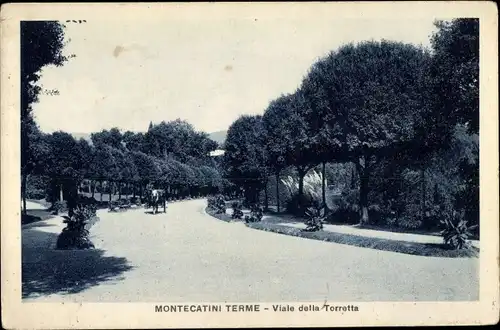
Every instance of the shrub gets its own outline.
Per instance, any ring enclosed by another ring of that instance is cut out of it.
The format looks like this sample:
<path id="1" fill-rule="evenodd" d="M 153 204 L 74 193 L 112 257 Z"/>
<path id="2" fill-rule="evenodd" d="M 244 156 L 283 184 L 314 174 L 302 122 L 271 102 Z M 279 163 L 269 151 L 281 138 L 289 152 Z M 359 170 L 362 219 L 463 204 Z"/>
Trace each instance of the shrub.
<path id="1" fill-rule="evenodd" d="M 215 209 L 216 201 L 216 197 L 214 196 L 209 196 L 207 199 L 207 204 L 208 208 L 213 209 Z"/>
<path id="2" fill-rule="evenodd" d="M 34 188 L 26 192 L 26 198 L 38 200 L 43 199 L 47 196 L 46 195 L 45 189 L 38 189 Z"/>
<path id="3" fill-rule="evenodd" d="M 57 201 L 53 203 L 51 207 L 52 212 L 54 215 L 58 215 L 60 213 L 65 212 L 68 210 L 67 203 L 66 201 Z"/>
<path id="4" fill-rule="evenodd" d="M 98 203 L 94 198 L 90 197 L 83 196 L 79 196 L 77 202 L 77 204 L 82 205 L 93 205 L 97 207 Z"/>
<path id="5" fill-rule="evenodd" d="M 330 200 L 326 200 L 330 210 L 326 216 L 326 221 L 332 223 L 339 223 L 354 224 L 359 223 L 359 208 L 358 204 L 359 198 L 359 194 L 358 189 L 345 188 L 338 194 L 330 196 Z"/>
<path id="6" fill-rule="evenodd" d="M 245 221 L 246 223 L 255 222 L 259 222 L 262 220 L 263 216 L 263 212 L 262 208 L 259 204 L 255 204 L 251 206 L 251 210 L 250 215 L 245 216 Z"/>
<path id="7" fill-rule="evenodd" d="M 448 216 L 444 218 L 441 222 L 446 228 L 440 233 L 443 237 L 444 243 L 448 247 L 456 250 L 459 249 L 469 248 L 470 244 L 469 237 L 472 235 L 470 231 L 477 227 L 477 224 L 468 228 L 467 223 L 463 218 L 463 214 L 455 211 L 450 211 Z"/>
<path id="8" fill-rule="evenodd" d="M 398 226 L 407 229 L 416 229 L 421 227 L 422 226 L 422 222 L 421 217 L 417 216 L 421 213 L 421 209 L 420 205 L 412 203 L 409 203 L 406 207 L 405 212 L 404 212 L 399 216 L 398 221 Z"/>
<path id="9" fill-rule="evenodd" d="M 110 212 L 115 212 L 117 211 L 119 207 L 119 203 L 116 201 L 109 201 L 108 206 L 109 213 Z"/>
<path id="10" fill-rule="evenodd" d="M 339 209 L 349 211 L 355 212 L 359 212 L 359 190 L 357 189 L 347 189 L 343 191 L 339 200 Z"/>
<path id="11" fill-rule="evenodd" d="M 215 209 L 217 214 L 227 213 L 226 212 L 226 203 L 223 196 L 221 195 L 217 195 L 215 201 Z"/>
<path id="12" fill-rule="evenodd" d="M 312 171 L 303 177 L 303 188 L 304 194 L 310 199 L 315 201 L 320 202 L 322 197 L 322 174 L 315 171 Z M 287 176 L 281 180 L 283 184 L 288 192 L 291 198 L 298 193 L 299 183 L 297 178 L 291 176 Z M 325 184 L 328 185 L 327 181 L 325 179 Z"/>
<path id="13" fill-rule="evenodd" d="M 226 204 L 223 196 L 219 194 L 219 195 L 214 196 L 210 196 L 207 198 L 208 208 L 215 210 L 217 214 L 226 212 Z"/>
<path id="14" fill-rule="evenodd" d="M 136 197 L 131 197 L 130 200 L 130 204 L 134 204 L 135 205 L 140 206 L 141 204 L 140 198 Z"/>
<path id="15" fill-rule="evenodd" d="M 88 229 L 85 227 L 90 223 L 97 220 L 96 211 L 96 207 L 93 205 L 85 205 L 79 204 L 73 211 L 72 216 L 64 216 L 64 222 L 66 226 L 58 237 L 56 245 L 57 249 L 82 249 L 95 248 L 89 237 L 90 235 Z"/>
<path id="16" fill-rule="evenodd" d="M 287 203 L 286 209 L 288 213 L 295 215 L 300 217 L 304 215 L 307 208 L 312 206 L 314 201 L 313 200 L 310 196 L 310 195 L 305 194 L 301 196 L 297 194 L 296 194 L 292 196 L 292 197 Z"/>
<path id="17" fill-rule="evenodd" d="M 243 206 L 241 202 L 237 201 L 236 201 L 232 203 L 232 207 L 233 211 L 232 218 L 235 219 L 241 219 L 243 218 L 243 214 L 242 210 Z"/>
<path id="18" fill-rule="evenodd" d="M 305 231 L 318 231 L 323 229 L 323 224 L 326 218 L 326 208 L 324 207 L 309 207 L 305 212 L 306 219 L 305 223 L 307 227 L 306 227 Z"/>

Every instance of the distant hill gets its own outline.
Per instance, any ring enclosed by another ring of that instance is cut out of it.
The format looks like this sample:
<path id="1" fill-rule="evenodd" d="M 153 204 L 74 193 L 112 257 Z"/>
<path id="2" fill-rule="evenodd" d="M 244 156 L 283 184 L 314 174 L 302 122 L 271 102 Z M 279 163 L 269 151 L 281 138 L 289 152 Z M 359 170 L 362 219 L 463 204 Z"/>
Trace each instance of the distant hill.
<path id="1" fill-rule="evenodd" d="M 209 138 L 222 145 L 225 141 L 227 136 L 227 130 L 221 130 L 223 131 L 212 132 L 214 133 L 209 133 Z M 71 133 L 74 138 L 78 140 L 78 139 L 82 138 L 90 142 L 91 142 L 91 133 Z"/>
<path id="2" fill-rule="evenodd" d="M 222 144 L 225 142 L 227 135 L 227 130 L 221 130 L 223 131 L 212 132 L 214 133 L 209 133 L 209 138 L 220 144 Z"/>

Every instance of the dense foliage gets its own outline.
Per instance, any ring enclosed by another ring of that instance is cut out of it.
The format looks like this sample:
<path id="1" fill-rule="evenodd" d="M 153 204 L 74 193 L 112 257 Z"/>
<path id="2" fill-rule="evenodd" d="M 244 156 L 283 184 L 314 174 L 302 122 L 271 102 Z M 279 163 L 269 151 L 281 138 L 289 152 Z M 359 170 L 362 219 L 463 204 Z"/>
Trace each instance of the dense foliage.
<path id="1" fill-rule="evenodd" d="M 436 22 L 437 31 L 431 37 L 431 50 L 413 45 L 383 40 L 379 42 L 371 41 L 345 45 L 318 60 L 311 68 L 296 91 L 279 97 L 271 102 L 262 116 L 243 116 L 230 127 L 226 143 L 225 166 L 229 179 L 242 190 L 250 203 L 266 201 L 271 190 L 277 210 L 284 201 L 289 212 L 302 214 L 312 205 L 324 205 L 330 209 L 328 220 L 336 222 L 358 222 L 362 224 L 417 229 L 436 230 L 444 226 L 441 222 L 449 208 L 462 213 L 473 227 L 479 224 L 479 146 L 478 133 L 479 111 L 479 23 L 477 19 L 457 19 L 447 22 Z M 311 169 L 322 173 L 312 192 L 305 183 Z M 308 211 L 310 218 L 318 218 Z M 256 189 L 261 193 L 254 198 Z"/>
<path id="2" fill-rule="evenodd" d="M 237 198 L 244 197 L 243 205 L 254 206 L 247 222 L 261 221 L 263 209 L 259 205 L 284 205 L 288 211 L 306 217 L 311 230 L 318 230 L 323 220 L 338 222 L 428 230 L 445 229 L 446 241 L 455 246 L 465 246 L 453 237 L 464 237 L 465 229 L 477 229 L 479 218 L 479 22 L 475 19 L 457 19 L 446 22 L 436 22 L 437 31 L 431 37 L 431 49 L 404 43 L 384 40 L 347 44 L 331 52 L 313 64 L 294 93 L 282 95 L 270 102 L 263 115 L 243 115 L 229 127 L 224 145 L 225 154 L 219 161 L 208 155 L 219 146 L 206 133 L 197 131 L 188 123 L 179 119 L 150 125 L 146 132 L 121 132 L 117 127 L 92 134 L 92 144 L 63 132 L 44 134 L 39 131 L 31 114 L 31 105 L 42 90 L 36 85 L 41 67 L 51 64 L 61 65 L 68 59 L 62 55 L 64 28 L 56 22 L 22 24 L 22 186 L 26 197 L 26 182 L 34 182 L 32 194 L 39 196 L 44 187 L 50 201 L 68 200 L 68 208 L 73 209 L 78 187 L 85 183 L 92 198 L 97 190 L 102 201 L 103 193 L 142 195 L 148 186 L 165 189 L 169 200 L 221 193 Z M 209 198 L 209 207 L 223 214 L 226 209 L 224 197 Z M 462 215 L 472 228 L 446 220 L 450 209 Z M 327 217 L 311 210 L 311 206 L 329 210 Z M 33 175 L 42 175 L 43 179 L 27 180 Z M 240 217 L 238 205 L 235 216 Z"/>
<path id="3" fill-rule="evenodd" d="M 40 78 L 41 69 L 48 65 L 62 66 L 71 56 L 63 56 L 63 50 L 65 43 L 63 25 L 57 22 L 47 21 L 30 21 L 21 23 L 21 153 L 23 212 L 26 208 L 25 204 L 26 196 L 41 198 L 43 194 L 52 203 L 66 201 L 69 209 L 75 208 L 79 188 L 85 183 L 92 198 L 98 190 L 100 194 L 99 200 L 103 201 L 103 194 L 116 195 L 120 198 L 123 190 L 129 195 L 138 193 L 141 197 L 147 186 L 165 189 L 170 199 L 175 199 L 212 194 L 223 189 L 224 182 L 216 163 L 208 154 L 217 148 L 217 143 L 208 138 L 206 133 L 197 131 L 188 123 L 179 119 L 169 122 L 151 123 L 146 133 L 122 132 L 117 128 L 91 133 L 91 143 L 83 139 L 75 140 L 73 136 L 64 132 L 45 134 L 39 130 L 33 118 L 32 104 L 38 101 L 38 94 L 43 93 L 58 95 L 58 90 L 43 90 L 37 83 Z M 28 192 L 27 183 L 37 183 L 31 185 Z M 54 210 L 60 209 L 55 205 Z"/>
<path id="4" fill-rule="evenodd" d="M 88 227 L 89 223 L 97 217 L 95 204 L 78 204 L 68 216 L 63 216 L 66 226 L 60 234 L 56 243 L 56 249 L 85 249 L 94 248 L 94 244 L 91 242 Z"/>

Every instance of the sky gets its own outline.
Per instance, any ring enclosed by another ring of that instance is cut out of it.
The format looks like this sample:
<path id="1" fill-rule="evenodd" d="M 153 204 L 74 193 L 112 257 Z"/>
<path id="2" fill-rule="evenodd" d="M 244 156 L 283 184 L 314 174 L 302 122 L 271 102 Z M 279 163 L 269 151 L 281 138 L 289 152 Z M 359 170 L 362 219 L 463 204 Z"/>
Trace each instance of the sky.
<path id="1" fill-rule="evenodd" d="M 407 20 L 332 19 L 322 18 L 313 20 L 285 19 L 237 19 L 177 20 L 141 22 L 111 20 L 78 24 L 67 23 L 65 53 L 77 55 L 61 67 L 44 67 L 40 84 L 44 89 L 59 89 L 59 95 L 41 95 L 38 103 L 33 106 L 36 120 L 42 130 L 47 133 L 59 130 L 75 133 L 88 133 L 117 127 L 124 131 L 145 131 L 150 123 L 180 119 L 187 120 L 197 129 L 208 133 L 227 129 L 233 121 L 243 114 L 262 114 L 270 102 L 282 94 L 294 92 L 313 63 L 330 52 L 349 42 L 386 39 L 406 42 L 429 47 L 429 37 L 434 30 L 433 19 Z"/>

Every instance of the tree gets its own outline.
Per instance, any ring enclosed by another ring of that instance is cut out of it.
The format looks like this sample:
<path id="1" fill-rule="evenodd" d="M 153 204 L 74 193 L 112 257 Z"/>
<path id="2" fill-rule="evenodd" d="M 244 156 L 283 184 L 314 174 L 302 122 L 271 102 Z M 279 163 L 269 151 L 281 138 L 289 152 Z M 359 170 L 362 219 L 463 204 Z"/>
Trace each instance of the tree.
<path id="1" fill-rule="evenodd" d="M 267 158 L 269 169 L 274 172 L 276 179 L 276 189 L 277 211 L 280 211 L 279 193 L 280 177 L 280 173 L 287 165 L 287 151 L 293 135 L 293 129 L 287 120 L 290 101 L 290 95 L 283 95 L 275 100 L 273 100 L 265 111 L 262 119 L 265 137 L 265 146 L 268 157 Z"/>
<path id="2" fill-rule="evenodd" d="M 230 127 L 227 134 L 227 138 L 225 143 L 226 149 L 224 156 L 224 162 L 227 169 L 228 178 L 240 186 L 245 187 L 246 199 L 250 202 L 257 202 L 257 193 L 262 190 L 264 183 L 267 179 L 267 168 L 266 166 L 267 158 L 264 146 L 264 138 L 262 122 L 262 115 L 252 116 L 245 115 L 236 120 Z"/>
<path id="3" fill-rule="evenodd" d="M 64 132 L 60 131 L 53 133 L 47 137 L 47 141 L 49 148 L 48 156 L 46 159 L 45 171 L 51 178 L 53 187 L 58 188 L 59 194 L 59 200 L 67 199 L 70 210 L 75 206 L 78 185 L 82 181 L 87 170 L 87 158 L 90 156 L 84 153 L 88 151 L 87 145 L 80 141 L 76 141 L 73 136 Z M 57 200 L 56 191 L 52 191 L 52 201 Z"/>
<path id="4" fill-rule="evenodd" d="M 448 132 L 457 126 L 464 125 L 467 129 L 467 134 L 463 132 L 461 142 L 476 138 L 479 133 L 479 18 L 460 18 L 449 21 L 437 21 L 435 24 L 438 30 L 431 38 L 433 53 L 431 69 L 431 84 L 433 88 L 433 93 L 437 96 L 433 103 L 433 112 L 438 117 L 437 121 L 446 123 L 439 126 L 451 127 Z M 464 183 L 461 187 L 461 192 L 457 194 L 457 208 L 465 210 L 466 215 L 469 222 L 478 223 L 479 213 L 479 152 L 476 148 L 471 161 L 461 160 L 458 174 Z M 443 137 L 445 129 L 437 130 L 435 135 L 451 142 L 450 133 Z"/>
<path id="5" fill-rule="evenodd" d="M 140 177 L 141 185 L 140 184 L 141 192 L 141 198 L 142 196 L 142 188 L 149 183 L 154 182 L 158 178 L 161 173 L 160 169 L 156 163 L 154 158 L 144 153 L 140 152 L 130 152 L 134 160 L 135 165 L 138 171 L 138 176 Z"/>
<path id="6" fill-rule="evenodd" d="M 119 129 L 117 128 L 113 128 L 110 130 L 102 130 L 101 132 L 93 133 L 91 135 L 91 139 L 94 145 L 105 144 L 119 150 L 124 150 L 124 143 L 122 143 L 123 137 Z"/>
<path id="7" fill-rule="evenodd" d="M 349 44 L 330 54 L 313 66 L 306 79 L 316 82 L 316 96 L 311 98 L 312 110 L 325 114 L 322 125 L 329 125 L 330 128 L 322 131 L 329 132 L 337 139 L 343 154 L 347 154 L 355 162 L 360 179 L 360 223 L 368 223 L 368 183 L 372 166 L 382 154 L 395 152 L 415 136 L 415 123 L 425 102 L 422 91 L 428 54 L 423 50 L 412 45 L 395 42 L 383 41 L 381 42 L 365 42 L 355 45 Z"/>
<path id="8" fill-rule="evenodd" d="M 122 138 L 126 148 L 130 151 L 144 151 L 145 149 L 144 134 L 142 133 L 136 133 L 129 131 L 128 131 L 124 133 Z"/>
<path id="9" fill-rule="evenodd" d="M 321 87 L 322 80 L 318 80 L 318 75 L 309 75 L 303 81 L 300 88 L 305 104 L 302 115 L 304 120 L 307 125 L 307 129 L 313 154 L 316 160 L 315 163 L 321 163 L 322 191 L 322 206 L 326 206 L 326 164 L 329 162 L 341 163 L 350 161 L 349 153 L 346 150 L 346 145 L 342 143 L 343 138 L 340 123 L 334 119 L 335 112 L 324 104 L 326 97 L 325 92 Z"/>
<path id="10" fill-rule="evenodd" d="M 37 146 L 30 142 L 37 139 L 38 129 L 32 114 L 32 105 L 38 101 L 38 96 L 42 92 L 42 88 L 36 84 L 40 78 L 40 70 L 47 65 L 52 65 L 61 66 L 70 58 L 63 55 L 62 51 L 64 47 L 64 26 L 55 21 L 22 21 L 20 29 L 21 41 L 21 177 L 21 188 L 23 203 L 23 212 L 26 213 L 26 180 L 28 175 L 35 169 L 36 165 L 40 160 L 35 157 L 40 154 Z M 57 91 L 47 91 L 48 93 L 57 94 Z"/>
<path id="11" fill-rule="evenodd" d="M 90 168 L 92 173 L 94 177 L 100 184 L 100 200 L 102 203 L 103 189 L 102 181 L 109 180 L 113 173 L 116 165 L 116 162 L 113 155 L 112 147 L 104 144 L 99 144 L 101 145 L 96 145 L 91 164 Z"/>
<path id="12" fill-rule="evenodd" d="M 434 94 L 440 96 L 434 111 L 441 114 L 442 119 L 450 123 L 459 123 L 467 125 L 470 133 L 478 134 L 479 130 L 479 18 L 460 18 L 449 21 L 437 21 L 435 24 L 438 30 L 431 38 L 433 52 L 431 72 L 433 82 Z"/>
<path id="13" fill-rule="evenodd" d="M 307 118 L 307 113 L 310 112 L 310 104 L 306 98 L 303 90 L 299 89 L 294 94 L 289 95 L 289 102 L 287 108 L 287 118 L 286 122 L 291 133 L 288 135 L 286 159 L 287 164 L 292 165 L 296 168 L 299 178 L 298 197 L 299 207 L 303 207 L 304 187 L 303 183 L 305 176 L 309 170 L 319 164 L 321 160 L 318 150 L 318 145 L 315 138 L 316 131 L 312 130 Z"/>

